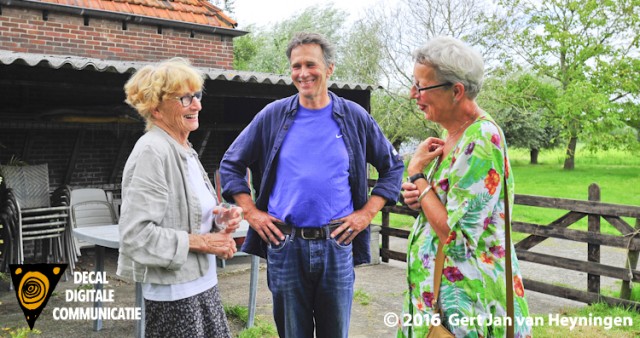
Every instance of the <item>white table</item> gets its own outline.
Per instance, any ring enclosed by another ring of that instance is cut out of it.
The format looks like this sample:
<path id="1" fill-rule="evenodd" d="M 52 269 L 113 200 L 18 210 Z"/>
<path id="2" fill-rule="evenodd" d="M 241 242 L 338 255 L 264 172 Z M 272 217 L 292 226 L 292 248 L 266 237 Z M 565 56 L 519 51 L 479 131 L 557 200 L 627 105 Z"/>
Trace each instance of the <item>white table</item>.
<path id="1" fill-rule="evenodd" d="M 118 249 L 119 247 L 119 233 L 118 224 L 113 225 L 95 226 L 76 228 L 73 229 L 73 235 L 79 239 L 96 245 L 96 266 L 95 271 L 102 273 L 104 270 L 104 247 Z M 136 337 L 144 337 L 144 320 L 145 312 L 141 286 L 139 282 L 135 284 L 136 295 L 135 306 L 141 308 L 141 319 L 136 325 Z M 99 316 L 94 322 L 94 331 L 100 331 L 102 328 L 102 320 Z M 99 293 L 103 288 L 102 283 L 98 283 L 94 286 Z M 102 301 L 96 301 L 94 305 L 97 309 L 102 307 Z"/>
<path id="2" fill-rule="evenodd" d="M 80 239 L 96 245 L 96 272 L 104 272 L 104 247 L 119 249 L 119 235 L 118 224 L 114 225 L 94 226 L 77 228 L 73 229 L 73 235 Z M 253 326 L 255 315 L 259 261 L 259 256 L 252 256 L 251 261 L 250 289 L 247 327 Z M 136 283 L 136 307 L 141 307 L 141 319 L 136 326 L 136 337 L 144 337 L 144 321 L 145 313 L 141 287 L 140 283 Z M 245 237 L 249 228 L 249 224 L 243 220 L 239 229 L 234 232 L 233 237 L 238 238 Z M 102 320 L 99 318 L 94 321 L 94 331 L 100 331 L 102 328 Z M 102 302 L 98 301 L 93 305 L 98 308 L 102 308 Z M 98 290 L 102 290 L 102 284 L 99 283 L 94 286 Z"/>

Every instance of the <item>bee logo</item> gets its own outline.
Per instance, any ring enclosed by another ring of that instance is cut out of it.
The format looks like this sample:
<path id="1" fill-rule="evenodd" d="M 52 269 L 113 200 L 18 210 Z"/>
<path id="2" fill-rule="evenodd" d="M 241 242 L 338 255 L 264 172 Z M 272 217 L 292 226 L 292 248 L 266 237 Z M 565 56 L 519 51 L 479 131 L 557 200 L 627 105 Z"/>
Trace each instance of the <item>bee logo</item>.
<path id="1" fill-rule="evenodd" d="M 15 288 L 16 296 L 19 304 L 22 309 L 29 327 L 33 329 L 35 322 L 46 305 L 50 297 L 66 268 L 68 264 L 11 264 L 10 266 L 12 281 Z"/>

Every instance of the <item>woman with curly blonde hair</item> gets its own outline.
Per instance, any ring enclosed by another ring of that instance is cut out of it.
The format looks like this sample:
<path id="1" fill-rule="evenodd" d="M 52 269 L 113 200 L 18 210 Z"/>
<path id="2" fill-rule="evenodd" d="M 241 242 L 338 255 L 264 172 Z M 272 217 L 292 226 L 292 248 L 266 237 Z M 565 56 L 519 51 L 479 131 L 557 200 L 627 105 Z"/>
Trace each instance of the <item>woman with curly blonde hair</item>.
<path id="1" fill-rule="evenodd" d="M 228 260 L 236 251 L 236 245 L 231 235 L 243 217 L 236 208 L 226 229 L 220 230 L 213 226 L 213 215 L 221 212 L 213 187 L 188 139 L 189 133 L 199 128 L 199 117 L 204 80 L 201 74 L 184 59 L 175 58 L 143 67 L 134 74 L 125 85 L 126 101 L 146 120 L 146 132 L 137 142 L 125 165 L 122 182 L 122 209 L 119 223 L 120 237 L 120 251 L 117 274 L 141 282 L 145 305 L 145 336 L 150 337 L 230 337 L 230 332 L 217 287 L 216 256 Z"/>

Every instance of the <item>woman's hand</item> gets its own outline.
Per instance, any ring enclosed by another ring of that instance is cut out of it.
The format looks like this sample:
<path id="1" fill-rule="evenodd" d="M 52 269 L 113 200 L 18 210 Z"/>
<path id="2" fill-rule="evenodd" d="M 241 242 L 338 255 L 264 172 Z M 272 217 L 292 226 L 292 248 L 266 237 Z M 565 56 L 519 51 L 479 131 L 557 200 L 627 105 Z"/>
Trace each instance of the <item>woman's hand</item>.
<path id="1" fill-rule="evenodd" d="M 237 250 L 236 244 L 230 233 L 223 231 L 224 232 L 200 234 L 189 234 L 189 247 L 190 251 L 209 254 L 213 254 L 225 260 L 231 258 Z"/>
<path id="2" fill-rule="evenodd" d="M 418 198 L 420 194 L 418 187 L 414 184 L 409 182 L 402 183 L 402 194 L 405 204 L 411 209 L 415 210 L 419 210 L 421 206 L 419 202 L 418 203 Z"/>
<path id="3" fill-rule="evenodd" d="M 429 137 L 424 141 L 419 144 L 407 168 L 408 173 L 410 176 L 415 174 L 424 172 L 425 168 L 437 157 L 441 155 L 443 152 L 445 142 L 441 139 L 433 137 Z"/>

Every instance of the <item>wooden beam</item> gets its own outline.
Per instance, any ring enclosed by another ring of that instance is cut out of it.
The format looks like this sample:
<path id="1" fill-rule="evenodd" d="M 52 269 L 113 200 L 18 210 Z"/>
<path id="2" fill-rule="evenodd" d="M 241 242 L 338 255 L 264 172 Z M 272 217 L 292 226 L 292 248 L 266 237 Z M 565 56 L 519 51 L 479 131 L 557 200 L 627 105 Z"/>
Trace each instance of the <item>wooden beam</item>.
<path id="1" fill-rule="evenodd" d="M 388 227 L 382 226 L 379 234 L 395 237 L 403 238 L 408 239 L 410 233 L 411 232 L 407 230 Z"/>
<path id="2" fill-rule="evenodd" d="M 111 173 L 109 177 L 108 184 L 116 184 L 116 179 L 120 169 L 124 166 L 122 164 L 127 157 L 129 153 L 129 141 L 133 133 L 124 133 L 120 142 L 119 149 L 115 159 L 112 165 Z"/>
<path id="3" fill-rule="evenodd" d="M 407 215 L 411 216 L 416 217 L 419 215 L 419 211 L 410 209 L 405 206 L 396 205 L 392 206 L 385 206 L 382 210 L 382 211 L 396 214 Z"/>
<path id="4" fill-rule="evenodd" d="M 77 160 L 79 151 L 85 135 L 85 130 L 80 130 L 77 134 L 75 143 L 70 156 L 67 167 L 65 177 L 63 182 L 67 185 L 70 184 L 71 180 Z"/>
<path id="5" fill-rule="evenodd" d="M 522 250 L 516 250 L 518 259 L 522 261 L 526 261 L 565 269 L 589 273 L 591 274 L 610 277 L 627 281 L 640 282 L 640 271 L 627 268 L 622 268 L 614 267 L 598 263 L 577 260 Z"/>
<path id="6" fill-rule="evenodd" d="M 589 262 L 598 263 L 600 262 L 601 253 L 599 244 L 595 243 L 587 243 L 587 256 Z M 590 214 L 588 217 L 588 232 L 595 234 L 601 234 L 600 219 L 600 215 L 596 215 Z M 588 292 L 600 293 L 600 275 L 588 273 L 587 277 L 588 285 Z M 589 201 L 600 202 L 600 187 L 596 184 L 590 184 L 588 191 L 588 197 Z"/>
<path id="7" fill-rule="evenodd" d="M 554 285 L 528 279 L 523 279 L 523 282 L 525 289 L 555 296 L 569 299 L 591 304 L 599 302 L 603 302 L 612 305 L 632 308 L 637 311 L 640 311 L 640 302 L 626 300 L 605 296 L 595 293 L 587 292 Z"/>
<path id="8" fill-rule="evenodd" d="M 626 222 L 622 219 L 620 217 L 604 216 L 603 217 L 604 219 L 612 225 L 619 231 L 624 235 L 630 234 L 636 231 L 637 231 Z"/>
<path id="9" fill-rule="evenodd" d="M 628 251 L 627 256 L 627 260 L 625 263 L 625 267 L 629 272 L 637 267 L 640 254 L 640 252 L 636 251 Z M 621 287 L 620 298 L 626 299 L 630 299 L 631 293 L 631 283 L 628 281 L 623 281 Z M 634 233 L 630 236 L 636 236 L 636 234 L 640 233 L 640 219 L 636 219 L 635 230 L 638 233 Z"/>
<path id="10" fill-rule="evenodd" d="M 381 257 L 388 259 L 386 260 L 391 259 L 406 262 L 406 257 L 407 257 L 406 253 L 399 252 L 388 249 L 381 248 L 380 253 Z"/>
<path id="11" fill-rule="evenodd" d="M 33 143 L 33 131 L 29 130 L 31 131 L 27 132 L 23 146 L 22 154 L 20 160 L 27 162 L 29 159 L 30 154 Z"/>
<path id="12" fill-rule="evenodd" d="M 18 79 L 10 80 L 4 79 L 0 80 L 0 86 L 27 86 L 35 88 L 49 88 L 54 87 L 58 89 L 73 90 L 80 87 L 84 90 L 88 89 L 100 92 L 107 92 L 122 93 L 122 88 L 116 85 L 120 83 L 114 85 L 109 83 L 100 82 L 88 83 L 72 83 L 74 82 L 47 81 L 44 77 L 40 80 L 30 80 Z"/>
<path id="13" fill-rule="evenodd" d="M 143 123 L 87 123 L 65 122 L 40 122 L 27 121 L 23 122 L 3 122 L 2 129 L 35 130 L 39 129 L 44 130 L 116 130 L 121 131 L 125 130 L 138 131 L 142 131 L 144 127 Z M 246 124 L 230 124 L 219 124 L 211 125 L 201 124 L 200 128 L 207 129 L 214 131 L 225 131 L 238 132 L 243 130 L 246 126 Z"/>
<path id="14" fill-rule="evenodd" d="M 573 212 L 569 212 L 559 218 L 548 225 L 548 227 L 552 227 L 565 228 L 577 222 L 588 214 Z M 527 250 L 542 242 L 548 238 L 544 236 L 531 235 L 514 245 L 516 249 L 520 249 Z"/>
<path id="15" fill-rule="evenodd" d="M 640 218 L 640 207 L 635 206 L 612 204 L 593 201 L 587 201 L 567 199 L 528 195 L 523 195 L 515 194 L 515 204 L 522 205 L 548 208 L 561 209 L 591 214 L 598 214 L 604 216 L 614 216 Z"/>
<path id="16" fill-rule="evenodd" d="M 205 134 L 203 138 L 200 146 L 198 152 L 198 156 L 200 157 L 204 154 L 209 138 L 211 133 L 211 129 L 206 129 L 205 132 Z"/>
<path id="17" fill-rule="evenodd" d="M 42 122 L 26 121 L 24 122 L 3 122 L 2 129 L 27 130 L 121 130 L 129 130 L 142 131 L 144 128 L 143 124 L 139 123 L 126 124 L 110 123 L 82 123 L 60 122 Z"/>
<path id="18" fill-rule="evenodd" d="M 640 237 L 631 238 L 631 239 L 622 237 L 602 234 L 594 234 L 583 231 L 567 229 L 549 228 L 548 226 L 519 222 L 513 222 L 512 225 L 513 230 L 547 237 L 551 237 L 571 240 L 575 241 L 609 246 L 623 248 L 634 251 L 640 250 Z"/>

